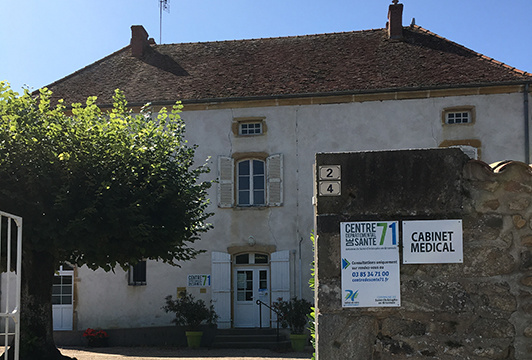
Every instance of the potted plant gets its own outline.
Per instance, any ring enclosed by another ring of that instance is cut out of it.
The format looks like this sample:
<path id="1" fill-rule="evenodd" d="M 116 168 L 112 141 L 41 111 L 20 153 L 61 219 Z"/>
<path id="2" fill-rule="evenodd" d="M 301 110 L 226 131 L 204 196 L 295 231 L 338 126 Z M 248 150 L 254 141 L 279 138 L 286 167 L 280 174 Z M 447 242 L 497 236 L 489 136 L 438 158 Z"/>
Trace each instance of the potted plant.
<path id="1" fill-rule="evenodd" d="M 190 294 L 183 293 L 181 297 L 173 300 L 171 294 L 165 298 L 166 304 L 162 308 L 166 313 L 171 312 L 175 314 L 175 318 L 172 320 L 176 325 L 185 327 L 187 339 L 187 343 L 190 348 L 198 348 L 200 345 L 203 332 L 198 329 L 201 324 L 207 324 L 211 325 L 216 323 L 218 316 L 215 312 L 213 305 L 207 306 L 203 300 L 199 299 L 197 300 Z"/>
<path id="2" fill-rule="evenodd" d="M 293 349 L 297 351 L 302 351 L 307 342 L 307 334 L 305 333 L 309 320 L 308 316 L 311 312 L 312 304 L 307 300 L 294 298 L 288 301 L 284 301 L 281 297 L 273 305 L 278 312 L 278 321 L 280 321 L 283 328 L 289 327 L 291 332 L 290 337 Z"/>
<path id="3" fill-rule="evenodd" d="M 83 334 L 83 338 L 84 336 L 88 341 L 88 346 L 91 347 L 107 347 L 108 345 L 108 339 L 109 337 L 107 333 L 103 330 L 96 330 L 91 328 L 87 328 Z"/>

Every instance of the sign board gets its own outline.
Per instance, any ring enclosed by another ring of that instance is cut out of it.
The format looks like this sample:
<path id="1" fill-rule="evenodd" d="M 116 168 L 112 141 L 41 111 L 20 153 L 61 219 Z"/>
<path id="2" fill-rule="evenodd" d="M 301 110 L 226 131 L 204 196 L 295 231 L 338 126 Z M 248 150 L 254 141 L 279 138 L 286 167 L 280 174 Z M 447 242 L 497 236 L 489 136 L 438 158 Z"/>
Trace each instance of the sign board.
<path id="1" fill-rule="evenodd" d="M 424 220 L 422 221 L 405 221 L 402 223 L 403 237 L 403 264 L 453 263 L 463 263 L 463 245 L 462 220 Z"/>
<path id="2" fill-rule="evenodd" d="M 374 221 L 372 222 L 344 222 L 340 223 L 342 275 L 342 307 L 400 307 L 400 277 L 398 240 L 398 221 Z"/>
<path id="3" fill-rule="evenodd" d="M 211 275 L 205 274 L 189 274 L 188 277 L 187 286 L 190 287 L 206 287 L 211 286 Z"/>

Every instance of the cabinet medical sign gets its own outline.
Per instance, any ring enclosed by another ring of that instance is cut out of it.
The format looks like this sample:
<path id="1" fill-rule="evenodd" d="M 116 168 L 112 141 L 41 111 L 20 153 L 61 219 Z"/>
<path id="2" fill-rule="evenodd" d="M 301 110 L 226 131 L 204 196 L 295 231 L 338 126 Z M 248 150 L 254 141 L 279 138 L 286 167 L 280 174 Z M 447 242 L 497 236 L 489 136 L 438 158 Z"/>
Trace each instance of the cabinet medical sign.
<path id="1" fill-rule="evenodd" d="M 398 240 L 398 221 L 375 221 L 373 222 L 342 222 L 340 231 L 341 239 L 342 286 L 342 307 L 400 307 L 400 278 Z"/>
<path id="2" fill-rule="evenodd" d="M 402 223 L 403 233 L 403 264 L 409 264 L 449 263 L 463 263 L 463 245 L 462 220 L 426 220 L 424 221 L 405 221 Z"/>

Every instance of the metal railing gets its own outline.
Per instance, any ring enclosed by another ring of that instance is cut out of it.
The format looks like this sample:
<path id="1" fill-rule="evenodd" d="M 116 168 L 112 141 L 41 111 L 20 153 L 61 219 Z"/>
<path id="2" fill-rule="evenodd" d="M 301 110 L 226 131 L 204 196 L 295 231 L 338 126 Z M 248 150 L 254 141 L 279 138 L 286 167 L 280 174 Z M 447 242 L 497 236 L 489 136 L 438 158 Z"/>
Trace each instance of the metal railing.
<path id="1" fill-rule="evenodd" d="M 264 306 L 276 313 L 276 340 L 278 343 L 280 339 L 279 328 L 279 319 L 280 313 L 277 309 L 273 308 L 260 300 L 256 300 L 256 303 L 259 307 L 259 319 L 260 328 L 262 328 L 262 306 Z"/>
<path id="2" fill-rule="evenodd" d="M 0 268 L 6 271 L 4 274 L 5 284 L 3 284 L 5 291 L 2 299 L 3 305 L 0 311 L 0 317 L 4 323 L 3 329 L 0 329 L 0 336 L 3 336 L 4 346 L 4 358 L 8 359 L 10 348 L 10 338 L 13 338 L 14 356 L 15 360 L 19 360 L 20 324 L 20 307 L 21 285 L 22 251 L 22 218 L 17 216 L 0 211 L 0 259 L 4 257 L 5 263 L 0 265 Z M 12 280 L 10 274 L 11 270 L 14 270 L 15 280 L 15 285 L 14 304 L 11 303 L 13 296 L 11 293 L 11 287 Z M 15 264 L 12 264 L 12 257 L 14 251 L 15 253 Z M 12 242 L 15 242 L 16 249 L 12 250 Z M 10 329 L 11 321 L 14 325 L 14 329 Z M 13 230 L 13 223 L 17 227 Z M 3 249 L 6 253 L 1 253 Z"/>

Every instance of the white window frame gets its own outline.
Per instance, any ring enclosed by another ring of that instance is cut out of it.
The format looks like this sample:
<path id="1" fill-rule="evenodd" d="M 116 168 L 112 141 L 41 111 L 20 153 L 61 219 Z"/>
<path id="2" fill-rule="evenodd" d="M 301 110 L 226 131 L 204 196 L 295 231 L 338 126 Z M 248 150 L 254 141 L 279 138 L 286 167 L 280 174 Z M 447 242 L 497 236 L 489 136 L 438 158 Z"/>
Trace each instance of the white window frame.
<path id="1" fill-rule="evenodd" d="M 239 135 L 243 136 L 247 136 L 262 135 L 263 133 L 263 125 L 261 121 L 259 122 L 239 122 Z"/>
<path id="2" fill-rule="evenodd" d="M 237 206 L 241 207 L 264 206 L 266 205 L 266 161 L 259 159 L 244 159 L 237 162 Z M 241 174 L 241 165 L 247 162 L 249 165 L 249 174 Z M 262 174 L 254 174 L 255 162 L 262 164 Z M 246 178 L 248 182 L 248 189 L 241 189 L 240 187 L 242 178 Z M 255 199 L 255 192 L 262 192 L 262 203 Z M 262 179 L 261 183 L 262 188 L 255 189 L 255 179 Z M 244 203 L 240 195 L 244 192 L 248 195 L 248 203 Z"/>
<path id="3" fill-rule="evenodd" d="M 442 116 L 442 120 L 443 124 L 448 125 L 464 125 L 473 124 L 475 121 L 475 108 L 472 106 L 464 106 L 460 107 L 456 107 L 443 109 Z"/>
<path id="4" fill-rule="evenodd" d="M 471 112 L 469 111 L 461 111 L 459 112 L 447 112 L 446 115 L 446 123 L 449 124 L 466 124 L 471 123 Z"/>

